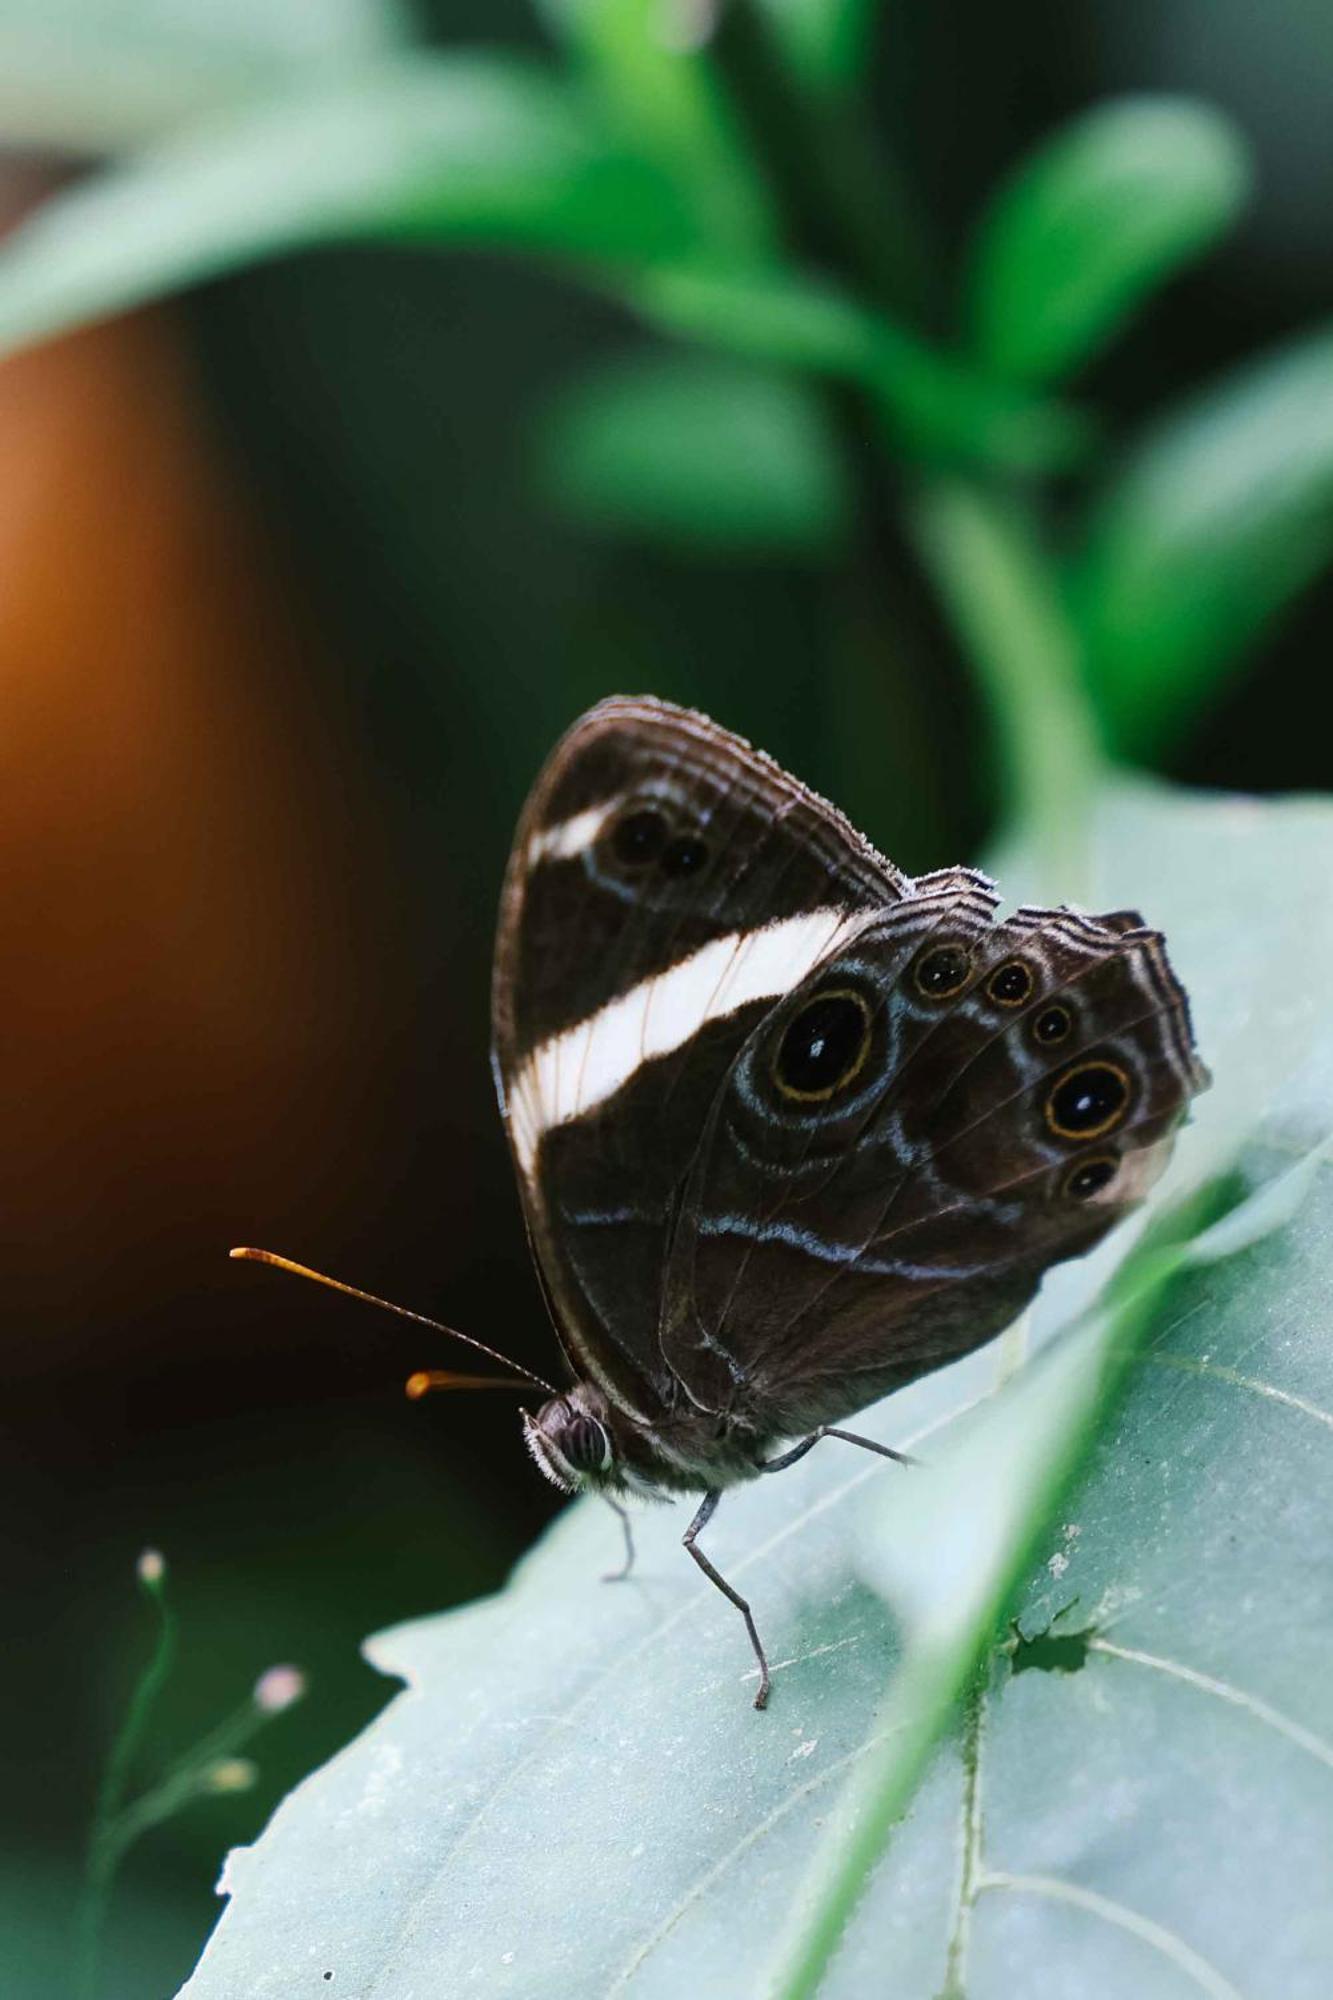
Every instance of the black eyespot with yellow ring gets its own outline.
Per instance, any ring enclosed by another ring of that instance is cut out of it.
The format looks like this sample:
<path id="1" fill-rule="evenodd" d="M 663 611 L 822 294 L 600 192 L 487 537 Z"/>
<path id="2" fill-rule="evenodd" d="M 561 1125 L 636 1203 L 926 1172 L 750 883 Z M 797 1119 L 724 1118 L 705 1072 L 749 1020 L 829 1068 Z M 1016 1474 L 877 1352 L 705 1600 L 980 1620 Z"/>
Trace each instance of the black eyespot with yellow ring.
<path id="1" fill-rule="evenodd" d="M 986 984 L 986 994 L 991 1001 L 1005 1007 L 1017 1007 L 1027 1001 L 1034 989 L 1034 979 L 1031 969 L 1025 961 L 1015 958 L 1005 962 L 992 973 Z"/>
<path id="2" fill-rule="evenodd" d="M 1073 1026 L 1073 1016 L 1069 1008 L 1062 1004 L 1056 1003 L 1041 1010 L 1033 1020 L 1031 1030 L 1033 1040 L 1043 1047 L 1055 1046 L 1066 1040 Z"/>
<path id="3" fill-rule="evenodd" d="M 1085 1062 L 1066 1072 L 1049 1091 L 1044 1106 L 1047 1126 L 1057 1138 L 1080 1141 L 1103 1137 L 1122 1122 L 1130 1106 L 1131 1090 L 1129 1073 L 1120 1065 L 1105 1058 Z"/>
<path id="4" fill-rule="evenodd" d="M 804 1102 L 826 1101 L 854 1080 L 865 1063 L 871 1040 L 871 1011 L 866 999 L 852 988 L 836 988 L 817 995 L 807 1002 L 787 1025 L 773 1058 L 772 1074 L 779 1091 L 789 1099 Z"/>
<path id="5" fill-rule="evenodd" d="M 1110 1184 L 1118 1171 L 1119 1161 L 1113 1154 L 1100 1154 L 1081 1160 L 1068 1170 L 1061 1185 L 1061 1193 L 1067 1198 L 1078 1201 L 1089 1201 Z"/>
<path id="6" fill-rule="evenodd" d="M 938 1001 L 953 997 L 966 985 L 972 970 L 972 954 L 966 947 L 958 944 L 936 945 L 924 953 L 913 968 L 913 982 L 918 993 L 927 1000 Z"/>

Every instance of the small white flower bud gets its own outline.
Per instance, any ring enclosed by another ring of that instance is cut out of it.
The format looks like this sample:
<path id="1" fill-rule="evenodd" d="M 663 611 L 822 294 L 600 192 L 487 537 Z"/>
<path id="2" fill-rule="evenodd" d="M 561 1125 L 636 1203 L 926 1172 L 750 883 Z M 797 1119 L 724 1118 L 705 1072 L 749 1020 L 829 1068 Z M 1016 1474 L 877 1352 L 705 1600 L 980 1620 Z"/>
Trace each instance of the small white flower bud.
<path id="1" fill-rule="evenodd" d="M 258 1766 L 250 1759 L 238 1757 L 220 1760 L 208 1768 L 204 1776 L 208 1789 L 220 1793 L 235 1793 L 251 1789 L 258 1779 Z"/>
<path id="2" fill-rule="evenodd" d="M 307 1678 L 303 1671 L 296 1666 L 284 1664 L 271 1667 L 258 1679 L 253 1691 L 253 1699 L 257 1708 L 266 1715 L 276 1715 L 302 1698 L 307 1690 Z"/>

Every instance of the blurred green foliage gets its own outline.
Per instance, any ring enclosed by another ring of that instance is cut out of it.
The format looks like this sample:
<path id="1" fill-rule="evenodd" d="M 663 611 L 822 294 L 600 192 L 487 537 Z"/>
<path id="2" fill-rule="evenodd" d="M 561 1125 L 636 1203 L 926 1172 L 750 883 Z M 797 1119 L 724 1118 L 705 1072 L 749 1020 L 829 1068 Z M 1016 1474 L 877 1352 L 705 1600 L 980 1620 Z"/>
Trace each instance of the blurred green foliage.
<path id="1" fill-rule="evenodd" d="M 834 543 L 851 493 L 837 463 L 839 427 L 852 422 L 917 489 L 966 467 L 978 508 L 1033 501 L 1032 478 L 1076 466 L 1087 507 L 1068 510 L 1058 534 L 1039 524 L 1008 587 L 1041 595 L 1044 619 L 1066 619 L 1067 701 L 1088 704 L 1084 743 L 1142 752 L 1181 722 L 1330 554 L 1333 518 L 1321 497 L 1333 467 L 1333 438 L 1300 415 L 1327 400 L 1328 349 L 1319 341 L 1214 386 L 1203 408 L 1158 411 L 1123 465 L 1093 446 L 1088 418 L 1028 392 L 1087 364 L 1178 270 L 1204 253 L 1241 212 L 1253 174 L 1244 137 L 1217 109 L 1176 98 L 1143 96 L 1095 106 L 1022 161 L 990 198 L 961 263 L 964 324 L 952 340 L 919 323 L 860 254 L 829 255 L 845 216 L 813 213 L 825 188 L 819 115 L 830 90 L 853 121 L 854 73 L 870 10 L 730 0 L 717 14 L 650 0 L 551 0 L 543 15 L 565 50 L 566 68 L 507 55 L 403 49 L 384 60 L 327 65 L 230 113 L 172 130 L 137 156 L 46 203 L 0 256 L 0 335 L 10 346 L 285 248 L 350 236 L 503 246 L 557 257 L 658 328 L 734 357 L 733 369 L 620 363 L 569 392 L 547 426 L 545 487 L 586 522 L 699 543 L 776 549 Z M 1007 753 L 1009 811 L 1041 813 L 1048 766 L 1030 749 L 1021 769 Z M 856 398 L 825 413 L 778 369 Z M 937 586 L 950 595 L 951 550 L 936 542 Z M 795 181 L 813 194 L 784 214 L 781 196 Z M 1052 756 L 1068 759 L 1069 735 L 1058 731 Z"/>
<path id="2" fill-rule="evenodd" d="M 1235 222 L 1249 192 L 1250 164 L 1246 147 L 1232 124 L 1205 105 L 1133 99 L 1098 107 L 1055 136 L 998 189 L 976 233 L 968 282 L 972 336 L 977 352 L 997 373 L 1037 382 L 1077 370 L 1112 338 L 1140 302 Z"/>
<path id="3" fill-rule="evenodd" d="M 1270 621 L 1328 562 L 1333 526 L 1333 335 L 1322 328 L 1262 357 L 1158 419 L 1125 455 L 1093 502 L 1072 570 L 1075 619 L 1085 638 L 1090 687 L 1110 740 L 1128 755 L 1150 759 L 1184 730 L 1221 678 L 1243 662 Z"/>
<path id="4" fill-rule="evenodd" d="M 848 532 L 851 500 L 845 471 L 816 400 L 799 380 L 715 358 L 639 356 L 605 366 L 552 402 L 539 438 L 538 477 L 553 501 L 592 528 L 720 551 L 781 550 L 823 552 Z"/>

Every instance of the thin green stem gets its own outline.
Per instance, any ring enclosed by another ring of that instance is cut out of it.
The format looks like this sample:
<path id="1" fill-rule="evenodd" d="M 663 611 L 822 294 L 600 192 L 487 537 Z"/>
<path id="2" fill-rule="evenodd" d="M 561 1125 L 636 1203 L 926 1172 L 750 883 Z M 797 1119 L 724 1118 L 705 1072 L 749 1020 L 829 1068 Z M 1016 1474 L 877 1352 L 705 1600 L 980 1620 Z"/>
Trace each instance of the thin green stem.
<path id="1" fill-rule="evenodd" d="M 154 1648 L 135 1687 L 123 1723 L 111 1747 L 95 1801 L 82 1888 L 75 1915 L 75 1968 L 74 1991 L 78 2000 L 95 2000 L 99 1957 L 112 1884 L 122 1851 L 114 1835 L 133 1766 L 142 1746 L 153 1711 L 171 1671 L 176 1648 L 176 1624 L 160 1579 L 141 1585 L 157 1616 Z"/>
<path id="2" fill-rule="evenodd" d="M 255 1705 L 254 1699 L 248 1699 L 182 1755 L 172 1768 L 172 1775 L 186 1775 L 201 1772 L 221 1759 L 235 1755 L 246 1746 L 272 1717 Z"/>
<path id="3" fill-rule="evenodd" d="M 221 1760 L 213 1755 L 203 1758 L 192 1752 L 154 1786 L 124 1807 L 107 1829 L 105 1847 L 111 1859 L 112 1873 L 124 1856 L 143 1834 L 170 1818 L 197 1798 L 213 1795 L 220 1789 L 212 1780 L 212 1771 Z M 254 1727 L 262 1726 L 265 1717 L 254 1717 Z"/>
<path id="4" fill-rule="evenodd" d="M 1033 842 L 1051 890 L 1076 895 L 1085 891 L 1088 865 L 1088 816 L 1101 763 L 1094 716 L 1083 691 L 1079 643 L 1050 561 L 1016 501 L 969 480 L 938 478 L 925 485 L 909 505 L 909 524 L 922 559 L 939 592 L 990 710 L 1000 762 L 1006 830 Z"/>
<path id="5" fill-rule="evenodd" d="M 867 157 L 829 146 L 815 101 L 796 87 L 753 0 L 729 0 L 714 40 L 713 54 L 777 200 L 789 245 L 801 260 L 847 278 L 881 307 L 877 316 L 857 299 L 825 313 L 781 310 L 795 301 L 772 292 L 754 303 L 753 323 L 771 336 L 775 307 L 787 331 L 822 342 L 818 362 L 857 384 L 863 432 L 893 459 L 905 453 L 941 467 L 976 461 L 1038 470 L 1079 447 L 1080 428 L 1072 413 L 1016 399 L 882 314 L 920 296 L 921 250 L 904 261 L 902 243 L 885 244 Z M 1010 827 L 1033 834 L 1053 886 L 1078 894 L 1086 871 L 1086 816 L 1099 764 L 1095 723 L 1083 690 L 1079 642 L 1051 563 L 1016 494 L 940 469 L 906 505 L 906 527 L 962 641 L 992 719 Z M 864 456 L 855 446 L 848 454 L 867 528 L 881 534 L 880 508 L 865 481 Z M 882 604 L 883 656 L 892 657 L 892 619 Z M 716 337 L 720 324 L 714 313 L 706 330 Z M 808 344 L 801 359 L 816 360 Z"/>
<path id="6" fill-rule="evenodd" d="M 709 45 L 709 54 L 734 102 L 769 185 L 793 252 L 818 268 L 846 271 L 880 306 L 921 319 L 929 300 L 931 266 L 924 226 L 896 161 L 867 119 L 860 92 L 846 82 L 836 89 L 802 87 L 762 10 L 751 0 L 726 0 Z"/>

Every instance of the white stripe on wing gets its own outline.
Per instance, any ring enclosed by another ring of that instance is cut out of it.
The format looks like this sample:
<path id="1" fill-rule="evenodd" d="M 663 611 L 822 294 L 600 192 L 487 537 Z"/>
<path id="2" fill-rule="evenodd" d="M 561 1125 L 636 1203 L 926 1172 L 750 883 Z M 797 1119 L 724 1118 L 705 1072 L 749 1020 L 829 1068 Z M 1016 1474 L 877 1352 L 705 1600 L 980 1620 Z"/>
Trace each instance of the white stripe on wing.
<path id="1" fill-rule="evenodd" d="M 843 930 L 858 927 L 865 913 L 850 915 L 845 908 L 819 908 L 754 930 L 729 932 L 633 987 L 583 1021 L 541 1043 L 518 1068 L 508 1098 L 512 1134 L 520 1167 L 530 1175 L 540 1140 L 547 1131 L 586 1114 L 614 1094 L 644 1062 L 677 1050 L 711 1021 L 727 1017 L 756 999 L 776 998 L 790 991 L 827 955 Z"/>
<path id="2" fill-rule="evenodd" d="M 544 859 L 569 859 L 582 852 L 594 842 L 607 819 L 619 804 L 620 794 L 531 836 L 526 847 L 525 862 L 529 869 Z"/>

